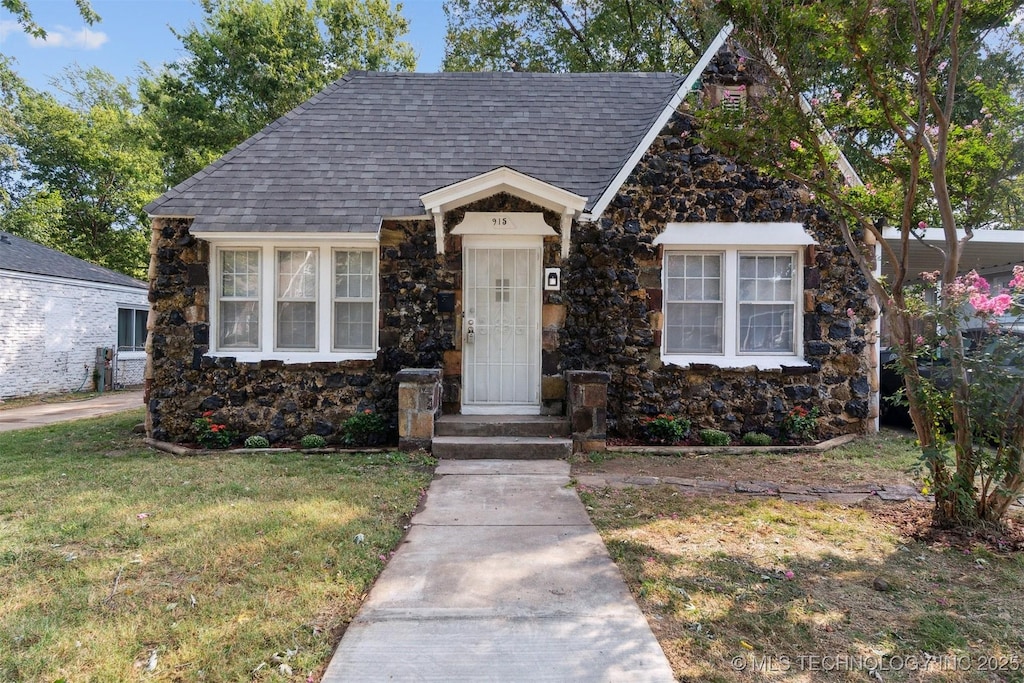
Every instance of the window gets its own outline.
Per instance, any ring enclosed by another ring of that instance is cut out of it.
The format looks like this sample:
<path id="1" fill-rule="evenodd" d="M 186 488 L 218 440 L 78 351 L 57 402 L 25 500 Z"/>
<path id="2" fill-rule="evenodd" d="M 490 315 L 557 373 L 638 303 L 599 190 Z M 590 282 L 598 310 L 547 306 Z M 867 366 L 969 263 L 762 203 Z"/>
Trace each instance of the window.
<path id="1" fill-rule="evenodd" d="M 147 327 L 148 309 L 126 308 L 118 308 L 117 346 L 119 351 L 144 351 L 147 337 Z"/>
<path id="2" fill-rule="evenodd" d="M 260 313 L 259 299 L 260 291 L 260 251 L 252 249 L 243 250 L 234 249 L 220 251 L 220 281 L 218 311 L 219 324 L 218 329 L 218 347 L 224 349 L 258 349 L 260 345 L 259 323 Z"/>
<path id="3" fill-rule="evenodd" d="M 722 333 L 724 305 L 722 295 L 722 254 L 678 253 L 666 255 L 665 273 L 666 287 L 666 349 L 671 353 L 722 353 Z"/>
<path id="4" fill-rule="evenodd" d="M 375 324 L 374 307 L 375 295 L 374 278 L 376 254 L 370 251 L 334 251 L 334 349 L 372 349 Z"/>
<path id="5" fill-rule="evenodd" d="M 301 250 L 279 250 L 276 255 L 276 310 L 277 340 L 276 347 L 280 349 L 292 349 L 313 350 L 317 349 L 317 249 L 303 249 Z"/>
<path id="6" fill-rule="evenodd" d="M 699 363 L 738 368 L 752 366 L 766 369 L 806 364 L 802 359 L 802 256 L 804 245 L 817 244 L 800 223 L 670 223 L 653 243 L 664 247 L 662 357 L 666 363 L 681 365 Z"/>
<path id="7" fill-rule="evenodd" d="M 298 240 L 261 246 L 225 246 L 215 249 L 212 297 L 217 305 L 211 305 L 212 329 L 217 330 L 211 355 L 229 355 L 245 361 L 277 359 L 293 362 L 333 361 L 348 358 L 373 358 L 376 352 L 377 324 L 377 262 L 376 235 L 371 247 L 340 249 L 336 244 Z M 370 243 L 368 239 L 352 241 L 362 245 Z"/>

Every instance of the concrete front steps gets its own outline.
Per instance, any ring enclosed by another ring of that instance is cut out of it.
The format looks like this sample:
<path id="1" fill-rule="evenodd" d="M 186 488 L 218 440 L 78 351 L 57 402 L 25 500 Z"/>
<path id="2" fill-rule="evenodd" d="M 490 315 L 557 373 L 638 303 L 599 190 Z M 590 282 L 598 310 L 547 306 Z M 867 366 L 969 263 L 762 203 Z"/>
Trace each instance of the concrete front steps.
<path id="1" fill-rule="evenodd" d="M 563 417 L 533 416 L 488 416 L 444 415 L 435 423 L 435 435 L 432 441 L 432 454 L 439 459 L 489 459 L 534 460 L 566 459 L 572 454 L 572 445 L 568 423 Z"/>

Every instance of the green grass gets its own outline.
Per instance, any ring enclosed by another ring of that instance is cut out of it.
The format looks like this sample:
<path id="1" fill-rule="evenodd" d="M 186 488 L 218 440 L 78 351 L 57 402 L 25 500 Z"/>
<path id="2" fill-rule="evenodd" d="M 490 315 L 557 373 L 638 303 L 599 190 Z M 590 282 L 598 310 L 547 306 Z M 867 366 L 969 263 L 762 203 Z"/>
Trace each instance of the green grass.
<path id="1" fill-rule="evenodd" d="M 897 662 L 899 667 L 880 671 L 885 681 L 1024 681 L 1024 616 L 1019 607 L 1024 584 L 1024 557 L 1021 553 L 998 555 L 980 546 L 969 551 L 905 539 L 888 523 L 895 506 L 852 508 L 821 503 L 793 504 L 775 498 L 703 497 L 684 495 L 667 486 L 620 489 L 581 489 L 583 501 L 681 681 L 839 680 L 854 681 L 873 680 L 871 672 L 863 666 L 813 670 L 815 658 L 845 656 L 848 660 Z M 922 663 L 933 658 L 930 671 L 916 670 L 904 662 Z M 890 590 L 876 590 L 876 578 L 886 581 Z M 755 663 L 766 663 L 768 669 L 756 670 Z M 894 509 L 913 510 L 906 503 Z"/>
<path id="2" fill-rule="evenodd" d="M 5 597 L 0 603 L 0 681 L 156 680 L 195 681 L 302 680 L 321 672 L 342 632 L 403 533 L 403 527 L 431 476 L 425 462 L 403 455 L 275 454 L 179 457 L 148 450 L 130 430 L 142 417 L 140 410 L 113 417 L 0 434 L 0 581 Z"/>

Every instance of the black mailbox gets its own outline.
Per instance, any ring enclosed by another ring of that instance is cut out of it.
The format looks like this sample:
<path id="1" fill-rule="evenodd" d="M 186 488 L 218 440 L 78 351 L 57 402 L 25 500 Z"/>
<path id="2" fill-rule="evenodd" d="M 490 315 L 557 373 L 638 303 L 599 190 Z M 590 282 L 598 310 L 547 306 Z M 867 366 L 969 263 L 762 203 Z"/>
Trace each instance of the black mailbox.
<path id="1" fill-rule="evenodd" d="M 437 310 L 441 313 L 453 313 L 455 309 L 455 296 L 454 292 L 437 292 Z"/>

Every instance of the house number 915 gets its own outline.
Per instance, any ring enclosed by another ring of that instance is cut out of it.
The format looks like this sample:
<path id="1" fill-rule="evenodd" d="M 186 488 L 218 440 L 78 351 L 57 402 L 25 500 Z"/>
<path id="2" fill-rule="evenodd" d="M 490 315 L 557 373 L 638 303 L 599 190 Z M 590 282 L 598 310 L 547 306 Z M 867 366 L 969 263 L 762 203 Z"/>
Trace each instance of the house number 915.
<path id="1" fill-rule="evenodd" d="M 492 226 L 499 227 L 503 226 L 507 226 L 509 222 L 507 217 L 496 217 L 491 219 L 492 223 Z"/>

